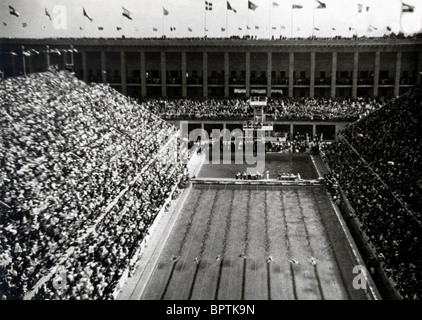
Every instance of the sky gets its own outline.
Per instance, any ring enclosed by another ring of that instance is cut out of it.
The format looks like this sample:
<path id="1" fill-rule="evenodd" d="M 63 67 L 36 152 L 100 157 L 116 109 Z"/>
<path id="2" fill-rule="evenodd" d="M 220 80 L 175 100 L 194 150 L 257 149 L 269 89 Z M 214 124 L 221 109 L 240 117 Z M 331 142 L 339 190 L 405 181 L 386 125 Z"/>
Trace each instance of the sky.
<path id="1" fill-rule="evenodd" d="M 67 38 L 90 37 L 119 38 L 123 35 L 128 38 L 160 37 L 164 35 L 168 38 L 199 37 L 224 37 L 248 35 L 263 39 L 283 37 L 308 37 L 314 35 L 318 37 L 331 37 L 335 36 L 350 37 L 354 35 L 372 37 L 381 36 L 385 34 L 402 32 L 407 35 L 422 32 L 422 0 L 320 0 L 326 8 L 317 9 L 318 4 L 316 0 L 229 0 L 230 5 L 236 12 L 227 9 L 227 0 L 206 0 L 212 4 L 212 10 L 205 10 L 205 0 L 0 0 L 0 38 Z M 402 13 L 402 1 L 414 7 L 413 12 Z M 123 16 L 123 7 L 130 12 L 131 20 Z M 18 12 L 18 17 L 9 13 L 9 5 Z M 248 1 L 256 5 L 255 10 L 248 9 Z M 302 6 L 302 9 L 292 9 L 293 4 Z M 83 15 L 83 8 L 92 20 Z M 362 12 L 358 12 L 358 5 L 362 5 Z M 164 9 L 169 13 L 165 16 Z M 46 14 L 46 9 L 51 19 Z"/>

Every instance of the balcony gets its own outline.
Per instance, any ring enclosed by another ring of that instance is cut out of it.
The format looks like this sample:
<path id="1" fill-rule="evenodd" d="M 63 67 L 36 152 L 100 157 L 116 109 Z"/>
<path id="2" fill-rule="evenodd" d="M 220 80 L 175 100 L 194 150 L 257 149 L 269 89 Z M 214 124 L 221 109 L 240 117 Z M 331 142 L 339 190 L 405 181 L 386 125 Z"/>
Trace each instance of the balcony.
<path id="1" fill-rule="evenodd" d="M 416 84 L 416 82 L 414 78 L 404 77 L 403 76 L 400 80 L 400 85 L 412 85 Z"/>
<path id="2" fill-rule="evenodd" d="M 224 78 L 222 77 L 208 77 L 208 84 L 211 85 L 224 85 Z"/>
<path id="3" fill-rule="evenodd" d="M 229 80 L 229 84 L 238 84 L 245 85 L 245 80 L 244 78 L 230 77 Z"/>
<path id="4" fill-rule="evenodd" d="M 146 83 L 149 84 L 161 84 L 161 79 L 157 77 L 149 77 L 146 79 Z"/>
<path id="5" fill-rule="evenodd" d="M 295 85 L 309 85 L 310 83 L 310 79 L 308 78 L 298 78 L 294 80 Z"/>
<path id="6" fill-rule="evenodd" d="M 351 85 L 351 79 L 349 78 L 339 78 L 336 80 L 336 84 L 339 85 Z"/>
<path id="7" fill-rule="evenodd" d="M 286 78 L 272 78 L 272 85 L 287 85 L 289 84 L 289 80 Z"/>
<path id="8" fill-rule="evenodd" d="M 361 78 L 359 79 L 358 80 L 358 85 L 373 85 L 373 81 L 374 82 L 372 78 Z"/>
<path id="9" fill-rule="evenodd" d="M 316 78 L 315 80 L 315 84 L 316 86 L 323 85 L 331 85 L 331 79 L 329 78 Z"/>
<path id="10" fill-rule="evenodd" d="M 251 76 L 250 80 L 250 84 L 253 85 L 266 85 L 267 83 L 267 78 L 265 77 L 256 77 L 252 78 Z"/>
<path id="11" fill-rule="evenodd" d="M 167 78 L 167 84 L 181 84 L 182 82 L 182 81 L 181 77 L 169 77 L 171 78 Z"/>
<path id="12" fill-rule="evenodd" d="M 379 84 L 382 85 L 390 85 L 394 84 L 394 80 L 391 78 L 383 78 L 379 80 Z"/>

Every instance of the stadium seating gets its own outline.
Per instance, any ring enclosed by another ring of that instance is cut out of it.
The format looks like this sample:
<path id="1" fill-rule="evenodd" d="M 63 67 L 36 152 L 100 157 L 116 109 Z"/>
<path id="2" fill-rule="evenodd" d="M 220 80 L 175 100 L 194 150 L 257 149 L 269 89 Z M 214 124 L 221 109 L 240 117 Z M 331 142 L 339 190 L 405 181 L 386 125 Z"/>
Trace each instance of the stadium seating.
<path id="1" fill-rule="evenodd" d="M 328 176 L 327 183 L 332 194 L 336 196 L 336 201 L 340 201 L 337 184 L 339 184 L 355 211 L 356 216 L 378 255 L 378 261 L 395 284 L 396 288 L 404 299 L 420 299 L 422 295 L 422 280 L 421 202 L 421 138 L 420 129 L 421 125 L 422 89 L 418 87 L 352 125 L 343 132 L 344 138 L 337 142 L 323 147 L 324 159 L 333 172 Z"/>
<path id="2" fill-rule="evenodd" d="M 268 120 L 303 120 L 307 121 L 316 120 L 332 120 L 355 121 L 373 111 L 378 109 L 388 101 L 386 98 L 369 99 L 359 98 L 354 100 L 352 99 L 304 98 L 295 98 L 283 97 L 281 98 L 272 98 L 268 100 L 268 105 L 265 110 Z M 151 98 L 140 101 L 144 107 L 166 119 L 224 119 L 249 120 L 253 115 L 253 110 L 245 99 L 169 99 Z"/>
<path id="3" fill-rule="evenodd" d="M 4 80 L 1 84 L 2 104 L 0 111 L 0 124 L 2 132 L 0 162 L 0 205 L 2 212 L 0 216 L 0 271 L 0 290 L 3 299 L 21 299 L 73 245 L 77 250 L 66 260 L 66 270 L 69 283 L 75 284 L 76 292 L 63 290 L 50 294 L 47 286 L 39 291 L 37 298 L 77 298 L 109 297 L 115 283 L 127 264 L 135 247 L 139 245 L 165 199 L 183 173 L 182 165 L 169 149 L 159 151 L 175 134 L 175 128 L 144 108 L 107 86 L 86 84 L 67 72 L 52 71 Z M 95 231 L 90 236 L 82 238 L 94 225 Z M 112 206 L 113 201 L 120 195 L 117 205 Z M 88 271 L 86 266 L 92 266 L 93 274 Z M 96 287 L 93 292 L 89 283 Z"/>

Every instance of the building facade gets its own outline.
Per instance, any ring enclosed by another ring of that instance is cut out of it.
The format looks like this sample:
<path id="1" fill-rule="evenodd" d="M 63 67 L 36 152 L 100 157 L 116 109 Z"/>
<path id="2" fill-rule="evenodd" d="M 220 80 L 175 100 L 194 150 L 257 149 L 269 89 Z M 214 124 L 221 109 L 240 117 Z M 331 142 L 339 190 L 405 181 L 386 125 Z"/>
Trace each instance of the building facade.
<path id="1" fill-rule="evenodd" d="M 421 82 L 422 62 L 422 39 L 386 39 L 278 40 L 201 39 L 0 39 L 0 68 L 6 77 L 45 70 L 53 64 L 61 68 L 72 67 L 77 77 L 87 82 L 108 83 L 121 93 L 135 98 L 152 97 L 230 97 L 262 94 L 271 97 L 282 95 L 292 97 L 363 97 L 398 96 Z"/>

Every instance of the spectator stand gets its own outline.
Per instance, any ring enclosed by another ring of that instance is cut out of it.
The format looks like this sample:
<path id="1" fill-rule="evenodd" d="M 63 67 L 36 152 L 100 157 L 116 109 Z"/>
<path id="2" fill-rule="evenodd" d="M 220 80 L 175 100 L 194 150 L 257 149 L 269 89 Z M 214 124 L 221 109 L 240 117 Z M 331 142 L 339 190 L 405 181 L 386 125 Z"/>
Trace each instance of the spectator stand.
<path id="1" fill-rule="evenodd" d="M 93 234 L 98 226 L 111 211 L 115 207 L 118 202 L 139 179 L 144 173 L 159 157 L 163 158 L 163 155 L 168 148 L 173 144 L 173 151 L 177 143 L 178 133 L 176 132 L 166 143 L 157 153 L 150 158 L 148 162 L 137 175 L 119 194 L 106 208 L 104 212 L 100 215 L 81 237 L 78 238 L 75 242 L 81 244 L 89 236 Z M 64 255 L 50 270 L 47 275 L 40 279 L 33 289 L 27 293 L 24 297 L 25 300 L 31 300 L 38 291 L 40 287 L 44 285 L 51 280 L 53 276 L 59 272 L 64 263 L 75 252 L 75 247 L 73 246 L 68 249 Z M 139 254 L 143 246 L 142 242 L 140 247 L 132 259 L 130 265 L 122 277 L 122 279 L 128 276 L 130 266 L 134 265 L 139 257 Z M 168 204 L 177 188 L 178 184 L 175 184 L 172 189 L 169 197 L 167 198 L 160 211 L 162 213 L 164 209 Z M 170 174 L 171 175 L 175 174 L 176 169 L 174 169 Z M 117 287 L 114 294 L 119 290 Z M 178 182 L 179 182 L 181 177 L 179 177 Z M 118 283 L 121 283 L 123 280 Z"/>

